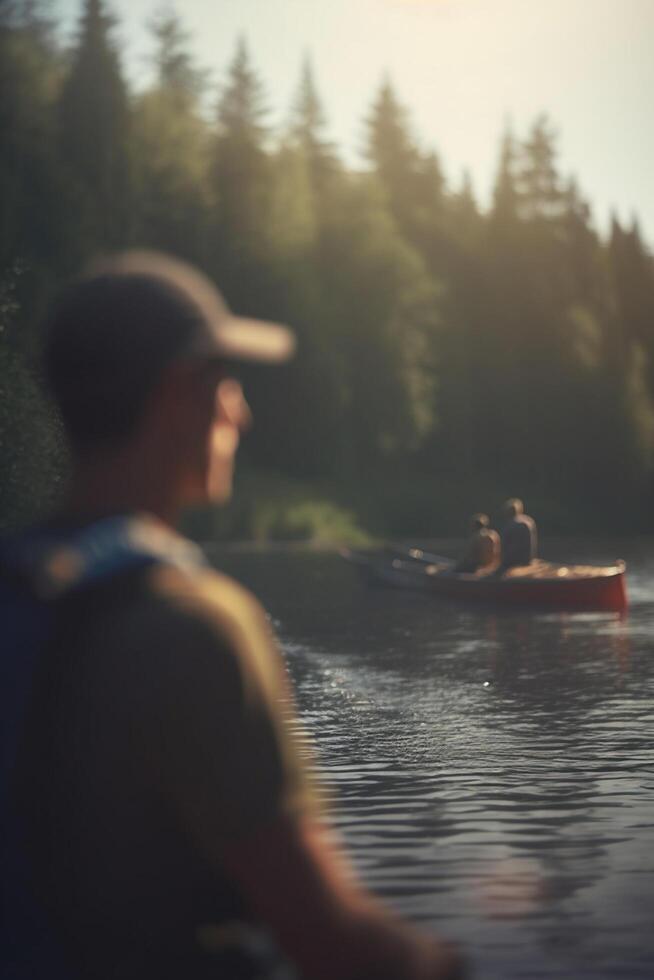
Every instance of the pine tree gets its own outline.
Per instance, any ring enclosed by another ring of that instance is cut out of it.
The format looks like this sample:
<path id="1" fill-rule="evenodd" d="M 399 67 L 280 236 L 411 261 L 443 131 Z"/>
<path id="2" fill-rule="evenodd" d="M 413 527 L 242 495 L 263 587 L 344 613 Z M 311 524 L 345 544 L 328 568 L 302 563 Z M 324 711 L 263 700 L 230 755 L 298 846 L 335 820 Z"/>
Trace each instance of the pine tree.
<path id="1" fill-rule="evenodd" d="M 519 194 L 519 209 L 521 217 L 528 219 L 540 218 L 549 219 L 561 217 L 564 206 L 564 198 L 556 166 L 555 133 L 545 115 L 541 115 L 535 120 L 527 140 L 522 144 L 517 174 Z"/>
<path id="2" fill-rule="evenodd" d="M 229 269 L 239 293 L 245 291 L 248 272 L 254 274 L 252 264 L 260 263 L 268 250 L 268 221 L 271 193 L 271 177 L 269 160 L 264 146 L 269 131 L 264 121 L 267 114 L 263 87 L 251 65 L 245 39 L 240 37 L 228 74 L 228 80 L 220 98 L 218 108 L 218 128 L 212 172 L 217 202 L 217 246 L 222 269 Z"/>
<path id="3" fill-rule="evenodd" d="M 407 111 L 399 101 L 389 79 L 384 79 L 366 122 L 367 132 L 366 156 L 386 196 L 390 210 L 402 233 L 423 255 L 432 271 L 438 274 L 444 263 L 444 178 L 436 153 L 422 153 L 412 135 Z"/>
<path id="4" fill-rule="evenodd" d="M 207 216 L 212 208 L 209 187 L 209 142 L 207 126 L 200 112 L 200 102 L 207 73 L 196 67 L 187 47 L 187 34 L 176 15 L 163 11 L 149 23 L 154 43 L 153 62 L 156 69 L 155 85 L 137 99 L 134 110 L 135 124 L 133 130 L 134 163 L 138 184 L 138 239 L 155 243 L 158 247 L 203 264 L 206 258 L 208 231 Z"/>
<path id="5" fill-rule="evenodd" d="M 315 83 L 311 62 L 307 56 L 303 64 L 300 81 L 293 105 L 290 132 L 292 143 L 299 148 L 306 158 L 309 175 L 313 189 L 319 200 L 329 191 L 329 187 L 338 169 L 338 164 L 333 145 L 325 138 L 326 119 Z"/>
<path id="6" fill-rule="evenodd" d="M 16 294 L 20 308 L 20 320 L 33 331 L 57 276 L 70 271 L 77 261 L 77 229 L 74 202 L 57 153 L 53 108 L 61 76 L 62 60 L 51 22 L 46 16 L 46 5 L 39 3 L 16 3 L 12 11 L 5 10 L 6 19 L 0 24 L 0 276 L 18 266 L 22 271 L 16 282 Z"/>
<path id="7" fill-rule="evenodd" d="M 615 218 L 613 222 L 610 244 L 610 257 L 617 302 L 625 333 L 629 337 L 641 341 L 654 348 L 654 264 L 643 243 L 638 222 L 634 216 L 630 228 L 623 229 Z"/>
<path id="8" fill-rule="evenodd" d="M 385 187 L 393 204 L 397 204 L 416 170 L 419 158 L 418 150 L 411 137 L 406 109 L 401 105 L 396 96 L 390 80 L 386 77 L 382 84 L 367 120 L 367 144 L 366 155 Z"/>
<path id="9" fill-rule="evenodd" d="M 642 241 L 637 220 L 633 220 L 630 228 L 625 229 L 614 215 L 608 249 L 609 265 L 613 294 L 615 317 L 613 335 L 613 355 L 623 354 L 634 343 L 639 343 L 647 353 L 650 389 L 654 394 L 654 263 Z"/>
<path id="10" fill-rule="evenodd" d="M 51 406 L 46 403 L 35 375 L 35 355 L 39 346 L 38 325 L 56 278 L 69 269 L 75 226 L 71 220 L 72 210 L 54 148 L 51 105 L 60 70 L 60 57 L 44 4 L 22 2 L 0 7 L 0 522 L 4 528 L 33 518 L 43 505 L 54 500 L 61 475 L 61 442 Z"/>
<path id="11" fill-rule="evenodd" d="M 188 49 L 190 35 L 184 28 L 179 18 L 171 9 L 165 7 L 159 9 L 149 22 L 149 28 L 155 42 L 155 50 L 153 60 L 157 75 L 157 87 L 170 93 L 175 93 L 181 102 L 189 106 L 195 107 L 206 86 L 208 73 L 196 66 Z"/>
<path id="12" fill-rule="evenodd" d="M 47 255 L 58 265 L 66 230 L 60 235 L 56 220 L 65 213 L 65 193 L 61 183 L 56 155 L 53 150 L 51 105 L 60 70 L 60 56 L 53 37 L 52 24 L 45 16 L 41 4 L 14 3 L 2 11 L 3 19 L 0 23 L 0 268 L 10 268 L 17 259 L 29 266 Z"/>
<path id="13" fill-rule="evenodd" d="M 446 285 L 442 301 L 444 323 L 440 333 L 439 366 L 439 409 L 441 420 L 439 436 L 432 449 L 431 465 L 439 468 L 445 456 L 448 460 L 448 469 L 468 479 L 476 479 L 475 467 L 482 457 L 477 447 L 478 416 L 487 413 L 487 407 L 480 397 L 488 367 L 484 345 L 488 332 L 488 309 L 485 287 L 481 274 L 480 256 L 485 230 L 485 223 L 474 196 L 470 175 L 466 170 L 458 191 L 449 196 L 445 203 L 445 234 L 441 247 L 440 276 Z"/>
<path id="14" fill-rule="evenodd" d="M 132 205 L 131 168 L 129 153 L 130 119 L 127 92 L 121 73 L 117 54 L 111 39 L 112 20 L 101 0 L 85 0 L 76 47 L 73 52 L 70 70 L 62 90 L 59 109 L 61 154 L 79 187 L 90 239 L 89 246 L 115 247 L 126 243 L 129 237 Z"/>
<path id="15" fill-rule="evenodd" d="M 516 161 L 517 151 L 514 137 L 509 126 L 507 126 L 501 140 L 500 156 L 493 191 L 493 202 L 490 219 L 492 228 L 500 235 L 505 234 L 510 226 L 516 221 L 518 209 L 518 192 L 516 184 Z"/>
<path id="16" fill-rule="evenodd" d="M 342 201 L 332 214 L 321 259 L 334 343 L 342 353 L 341 374 L 344 386 L 343 431 L 351 449 L 350 464 L 357 468 L 410 453 L 422 445 L 435 424 L 436 361 L 440 318 L 440 292 L 419 253 L 402 238 L 389 211 L 387 201 L 377 180 L 368 176 L 350 182 L 343 190 Z"/>
<path id="17" fill-rule="evenodd" d="M 250 59 L 245 37 L 240 37 L 237 43 L 236 51 L 228 72 L 228 82 L 219 101 L 218 118 L 220 134 L 222 138 L 241 142 L 242 146 L 251 146 L 260 149 L 268 132 L 268 128 L 263 121 L 268 112 L 262 84 L 250 64 Z"/>
<path id="18" fill-rule="evenodd" d="M 281 146 L 271 162 L 272 185 L 269 233 L 274 255 L 283 261 L 290 260 L 297 261 L 315 247 L 317 232 L 316 200 L 310 171 L 305 154 L 296 147 L 287 144 Z"/>
<path id="19" fill-rule="evenodd" d="M 466 169 L 463 173 L 460 189 L 451 195 L 449 203 L 449 227 L 453 242 L 457 247 L 471 255 L 478 250 L 484 226 L 481 213 L 475 197 L 470 172 Z"/>
<path id="20" fill-rule="evenodd" d="M 29 32 L 33 39 L 37 40 L 42 44 L 50 46 L 54 45 L 54 21 L 49 10 L 51 6 L 50 0 L 0 0 L 0 28 Z"/>

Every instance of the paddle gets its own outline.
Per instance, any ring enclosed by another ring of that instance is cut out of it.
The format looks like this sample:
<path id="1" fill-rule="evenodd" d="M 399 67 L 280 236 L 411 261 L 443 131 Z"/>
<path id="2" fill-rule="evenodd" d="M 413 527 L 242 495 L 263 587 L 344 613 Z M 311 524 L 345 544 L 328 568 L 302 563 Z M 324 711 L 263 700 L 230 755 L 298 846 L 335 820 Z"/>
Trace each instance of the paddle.
<path id="1" fill-rule="evenodd" d="M 370 562 L 370 556 L 343 546 L 339 551 L 340 556 L 347 561 L 353 564 L 360 565 L 368 565 Z"/>
<path id="2" fill-rule="evenodd" d="M 448 567 L 454 566 L 455 562 L 452 558 L 425 551 L 419 548 L 399 549 L 395 547 L 394 551 L 399 555 L 417 562 L 427 564 L 444 565 Z"/>

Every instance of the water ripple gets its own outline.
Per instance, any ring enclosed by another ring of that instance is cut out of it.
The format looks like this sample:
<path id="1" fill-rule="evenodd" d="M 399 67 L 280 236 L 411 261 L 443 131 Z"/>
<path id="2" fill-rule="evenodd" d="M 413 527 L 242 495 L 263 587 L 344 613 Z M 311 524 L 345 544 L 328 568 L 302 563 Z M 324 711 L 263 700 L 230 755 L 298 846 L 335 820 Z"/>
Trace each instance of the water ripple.
<path id="1" fill-rule="evenodd" d="M 651 652 L 654 628 L 654 544 L 640 541 L 606 544 L 606 558 L 621 554 L 629 560 L 632 608 L 627 618 L 609 614 L 534 614 L 473 610 L 432 601 L 428 596 L 364 591 L 330 556 L 290 556 L 240 563 L 279 625 L 302 719 L 296 731 L 302 752 L 316 755 L 333 817 L 365 881 L 405 915 L 460 940 L 469 952 L 476 977 L 486 980 L 647 980 L 654 978 L 654 657 Z M 599 550 L 579 542 L 579 560 L 601 560 Z"/>

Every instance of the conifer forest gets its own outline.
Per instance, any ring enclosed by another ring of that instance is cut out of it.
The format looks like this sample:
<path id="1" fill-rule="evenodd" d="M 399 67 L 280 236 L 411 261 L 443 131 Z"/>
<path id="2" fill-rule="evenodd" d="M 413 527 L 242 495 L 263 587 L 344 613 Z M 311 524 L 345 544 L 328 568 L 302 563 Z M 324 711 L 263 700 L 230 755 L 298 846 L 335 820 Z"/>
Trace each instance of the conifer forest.
<path id="1" fill-rule="evenodd" d="M 272 126 L 270 102 L 246 38 L 240 38 L 217 87 L 194 61 L 183 20 L 167 8 L 152 16 L 149 26 L 154 73 L 147 89 L 128 85 L 109 5 L 101 0 L 83 0 L 73 41 L 64 44 L 48 3 L 0 1 L 0 511 L 4 527 L 20 524 L 54 501 L 65 481 L 67 461 L 59 423 L 38 382 L 41 319 L 55 291 L 95 253 L 131 246 L 161 249 L 193 262 L 215 279 L 234 311 L 289 323 L 298 335 L 298 354 L 289 365 L 274 370 L 249 368 L 243 378 L 256 423 L 242 446 L 236 500 L 225 513 L 194 517 L 199 533 L 264 538 L 461 534 L 472 510 L 492 511 L 506 495 L 524 496 L 529 510 L 553 533 L 642 531 L 650 529 L 654 464 L 654 263 L 635 219 L 598 231 L 582 187 L 583 173 L 571 179 L 557 165 L 556 121 L 540 115 L 525 132 L 499 131 L 493 201 L 482 209 L 467 178 L 455 186 L 446 180 L 436 148 L 425 148 L 392 81 L 384 77 L 361 113 L 361 163 L 354 169 L 329 139 L 328 108 L 310 60 L 298 61 L 297 91 L 282 128 Z"/>

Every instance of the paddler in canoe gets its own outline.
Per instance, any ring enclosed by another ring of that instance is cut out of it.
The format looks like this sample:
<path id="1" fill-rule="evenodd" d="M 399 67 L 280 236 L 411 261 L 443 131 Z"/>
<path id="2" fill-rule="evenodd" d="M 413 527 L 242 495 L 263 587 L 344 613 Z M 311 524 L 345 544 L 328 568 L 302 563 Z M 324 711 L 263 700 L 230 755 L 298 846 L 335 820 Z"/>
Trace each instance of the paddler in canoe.
<path id="1" fill-rule="evenodd" d="M 525 513 L 523 501 L 518 498 L 509 498 L 504 504 L 502 509 L 506 521 L 501 531 L 501 563 L 498 571 L 501 573 L 510 568 L 529 565 L 537 558 L 537 531 L 534 519 Z"/>
<path id="2" fill-rule="evenodd" d="M 470 519 L 470 537 L 464 554 L 452 568 L 451 572 L 462 573 L 475 573 L 481 571 L 488 572 L 500 566 L 501 545 L 499 533 L 491 528 L 488 515 L 484 513 L 476 513 Z"/>

